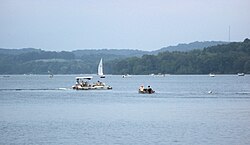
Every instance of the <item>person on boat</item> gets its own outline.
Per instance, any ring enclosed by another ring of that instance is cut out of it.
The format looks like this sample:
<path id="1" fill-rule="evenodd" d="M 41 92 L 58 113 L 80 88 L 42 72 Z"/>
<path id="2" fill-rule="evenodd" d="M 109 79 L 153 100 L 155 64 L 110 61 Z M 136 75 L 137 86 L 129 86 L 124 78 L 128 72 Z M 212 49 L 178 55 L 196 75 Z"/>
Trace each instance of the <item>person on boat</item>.
<path id="1" fill-rule="evenodd" d="M 76 81 L 76 84 L 79 84 L 80 83 L 78 78 Z"/>
<path id="2" fill-rule="evenodd" d="M 96 83 L 96 86 L 101 86 L 102 84 L 103 83 L 98 80 Z"/>
<path id="3" fill-rule="evenodd" d="M 89 85 L 88 84 L 87 82 L 83 82 L 83 86 L 85 87 Z"/>
<path id="4" fill-rule="evenodd" d="M 152 93 L 152 89 L 149 85 L 147 89 L 147 90 L 150 95 Z"/>
<path id="5" fill-rule="evenodd" d="M 142 84 L 139 89 L 142 93 L 144 90 L 144 86 Z"/>

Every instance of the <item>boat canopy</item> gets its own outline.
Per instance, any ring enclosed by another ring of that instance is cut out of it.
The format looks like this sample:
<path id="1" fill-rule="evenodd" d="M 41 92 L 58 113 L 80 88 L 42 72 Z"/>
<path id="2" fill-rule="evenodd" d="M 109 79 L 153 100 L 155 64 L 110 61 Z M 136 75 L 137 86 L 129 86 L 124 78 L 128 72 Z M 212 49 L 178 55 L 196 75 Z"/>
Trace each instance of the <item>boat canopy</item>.
<path id="1" fill-rule="evenodd" d="M 90 80 L 94 77 L 91 76 L 89 77 L 76 77 L 76 81 L 78 79 L 83 79 Z"/>

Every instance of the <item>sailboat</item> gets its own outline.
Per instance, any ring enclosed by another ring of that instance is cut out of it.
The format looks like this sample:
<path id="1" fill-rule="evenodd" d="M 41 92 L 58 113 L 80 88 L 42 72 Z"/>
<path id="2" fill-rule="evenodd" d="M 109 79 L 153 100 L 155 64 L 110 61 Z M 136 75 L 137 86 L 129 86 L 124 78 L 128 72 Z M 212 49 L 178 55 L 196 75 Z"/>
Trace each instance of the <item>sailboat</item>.
<path id="1" fill-rule="evenodd" d="M 105 78 L 105 75 L 103 73 L 103 68 L 102 57 L 101 59 L 98 66 L 98 74 L 100 77 L 101 78 Z"/>

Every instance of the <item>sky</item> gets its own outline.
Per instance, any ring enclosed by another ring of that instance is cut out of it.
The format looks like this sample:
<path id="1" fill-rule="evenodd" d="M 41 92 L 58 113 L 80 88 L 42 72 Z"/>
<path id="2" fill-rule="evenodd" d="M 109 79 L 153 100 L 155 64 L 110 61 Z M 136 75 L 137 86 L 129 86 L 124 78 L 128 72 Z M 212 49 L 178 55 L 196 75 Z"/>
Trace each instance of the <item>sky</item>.
<path id="1" fill-rule="evenodd" d="M 229 26 L 230 28 L 230 41 L 242 41 L 246 38 L 250 38 L 250 0 L 0 0 L 0 48 L 16 49 L 17 48 L 37 48 L 45 50 L 62 51 L 69 51 L 79 49 L 101 49 L 105 48 L 112 49 L 123 49 L 156 50 L 164 47 L 181 43 L 188 43 L 196 41 L 229 41 Z"/>

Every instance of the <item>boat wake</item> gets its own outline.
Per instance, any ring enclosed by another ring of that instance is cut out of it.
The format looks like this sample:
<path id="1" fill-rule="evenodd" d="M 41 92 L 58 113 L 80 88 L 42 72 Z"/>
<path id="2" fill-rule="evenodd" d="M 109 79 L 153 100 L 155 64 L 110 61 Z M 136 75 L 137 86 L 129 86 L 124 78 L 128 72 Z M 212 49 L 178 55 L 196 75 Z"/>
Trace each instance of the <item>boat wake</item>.
<path id="1" fill-rule="evenodd" d="M 250 93 L 249 91 L 235 92 L 218 92 L 214 91 L 196 92 L 191 92 L 187 91 L 181 92 L 172 92 L 156 91 L 156 93 L 154 95 L 138 95 L 138 92 L 136 91 L 129 92 L 127 91 L 114 90 L 111 92 L 107 92 L 105 89 L 105 94 L 109 96 L 108 94 L 113 95 L 117 95 L 126 94 L 127 97 L 144 97 L 148 98 L 150 96 L 150 98 L 209 98 L 213 99 L 220 98 L 229 98 L 246 99 L 250 99 Z M 56 92 L 56 91 L 60 92 L 65 91 L 76 91 L 71 88 L 12 88 L 8 89 L 0 89 L 0 92 L 9 92 L 22 91 L 26 92 L 33 91 L 39 91 L 37 92 L 45 91 Z M 102 90 L 98 90 L 98 92 L 102 92 Z"/>
<path id="2" fill-rule="evenodd" d="M 0 91 L 49 91 L 64 90 L 73 90 L 70 88 L 37 88 L 33 89 L 29 88 L 25 89 L 27 88 L 15 88 L 11 89 L 0 89 Z"/>
<path id="3" fill-rule="evenodd" d="M 250 99 L 250 92 L 215 92 L 211 91 L 203 92 L 159 92 L 159 91 L 156 93 L 157 94 L 151 97 L 162 98 L 210 98 L 214 99 L 219 98 L 235 98 Z"/>

